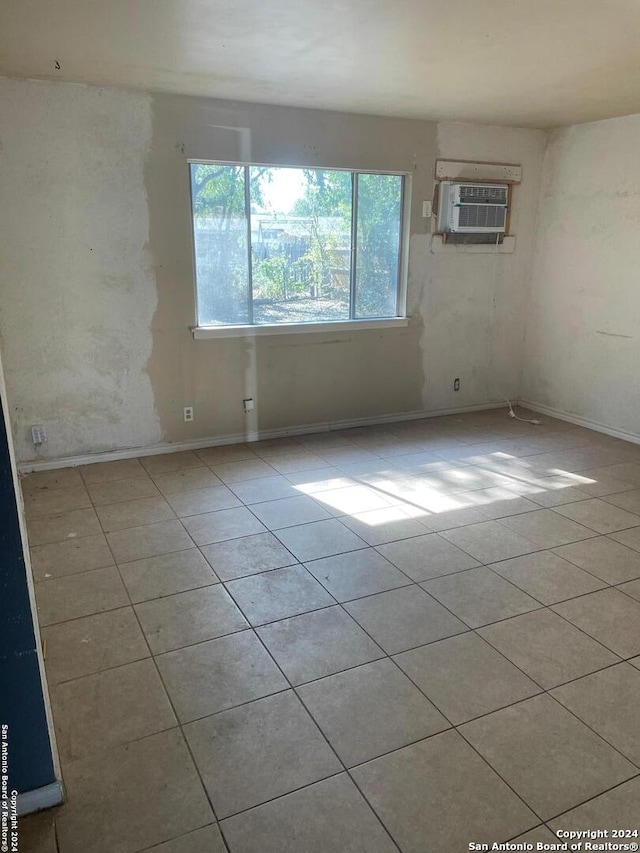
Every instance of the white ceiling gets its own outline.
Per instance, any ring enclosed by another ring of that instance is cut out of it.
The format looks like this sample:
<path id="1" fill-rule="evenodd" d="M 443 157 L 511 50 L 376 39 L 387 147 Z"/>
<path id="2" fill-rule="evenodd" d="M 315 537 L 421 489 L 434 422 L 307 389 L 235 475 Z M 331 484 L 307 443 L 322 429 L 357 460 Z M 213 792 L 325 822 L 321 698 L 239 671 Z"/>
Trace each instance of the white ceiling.
<path id="1" fill-rule="evenodd" d="M 419 118 L 460 120 L 546 127 L 640 112 L 640 0 L 0 0 L 0 74 L 128 87 L 257 102 Z"/>

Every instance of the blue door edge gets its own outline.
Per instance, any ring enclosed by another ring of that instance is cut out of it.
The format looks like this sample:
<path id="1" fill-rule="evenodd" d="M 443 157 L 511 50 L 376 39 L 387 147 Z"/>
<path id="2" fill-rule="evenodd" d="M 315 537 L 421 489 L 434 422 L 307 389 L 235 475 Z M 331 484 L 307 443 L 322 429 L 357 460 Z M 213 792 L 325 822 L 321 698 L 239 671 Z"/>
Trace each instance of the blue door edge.
<path id="1" fill-rule="evenodd" d="M 28 720 L 30 728 L 20 733 L 19 741 L 38 744 L 36 751 L 27 748 L 19 775 L 24 784 L 10 785 L 17 788 L 17 813 L 22 815 L 59 805 L 65 798 L 43 656 L 43 652 L 36 606 L 34 585 L 27 538 L 23 499 L 17 471 L 2 364 L 0 359 L 0 471 L 2 478 L 0 493 L 5 511 L 2 536 L 3 544 L 3 577 L 11 587 L 14 580 L 22 591 L 16 598 L 16 604 L 22 611 L 14 613 L 13 625 L 21 624 L 24 630 L 2 634 L 7 643 L 0 650 L 3 663 L 12 662 L 2 680 L 11 684 L 14 666 L 18 666 L 20 660 L 31 661 L 27 671 L 22 670 L 5 695 L 5 706 L 10 717 L 21 722 Z M 12 712 L 7 702 L 15 703 Z M 23 708 L 26 699 L 28 707 Z"/>

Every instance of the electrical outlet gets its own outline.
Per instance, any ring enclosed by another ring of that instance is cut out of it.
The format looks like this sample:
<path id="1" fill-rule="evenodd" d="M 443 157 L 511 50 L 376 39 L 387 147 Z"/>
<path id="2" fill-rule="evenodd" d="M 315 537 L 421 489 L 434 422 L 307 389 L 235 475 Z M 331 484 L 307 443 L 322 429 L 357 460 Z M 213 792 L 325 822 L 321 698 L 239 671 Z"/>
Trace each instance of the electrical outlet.
<path id="1" fill-rule="evenodd" d="M 460 378 L 455 378 L 453 384 L 453 390 L 456 392 L 460 390 Z"/>
<path id="2" fill-rule="evenodd" d="M 36 446 L 43 444 L 47 439 L 45 427 L 42 425 L 33 425 L 31 428 L 31 433 L 33 444 Z"/>
<path id="3" fill-rule="evenodd" d="M 253 398 L 247 398 L 243 400 L 244 413 L 249 413 L 253 411 L 254 409 L 254 403 Z"/>
<path id="4" fill-rule="evenodd" d="M 194 421 L 194 410 L 192 406 L 188 406 L 183 408 L 183 417 L 185 423 L 190 423 Z"/>

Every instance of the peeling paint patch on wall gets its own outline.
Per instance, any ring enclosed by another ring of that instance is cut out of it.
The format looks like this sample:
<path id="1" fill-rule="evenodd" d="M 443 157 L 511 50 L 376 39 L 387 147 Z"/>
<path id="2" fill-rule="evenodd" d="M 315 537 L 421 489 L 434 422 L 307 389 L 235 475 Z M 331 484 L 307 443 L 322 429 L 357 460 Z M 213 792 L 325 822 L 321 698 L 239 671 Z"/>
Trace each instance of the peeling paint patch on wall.
<path id="1" fill-rule="evenodd" d="M 637 290 L 640 277 L 640 162 L 638 158 L 640 115 L 570 127 L 552 133 L 545 157 L 531 297 L 527 313 L 526 362 L 523 385 L 524 399 L 590 422 L 635 435 L 640 435 L 640 397 L 637 365 L 640 359 L 640 297 Z"/>
<path id="2" fill-rule="evenodd" d="M 144 181 L 145 163 L 152 136 L 151 99 L 145 94 L 49 83 L 0 80 L 2 111 L 0 172 L 2 252 L 0 256 L 0 330 L 16 448 L 19 459 L 48 458 L 154 443 L 162 437 L 146 365 L 152 345 L 151 322 L 157 302 L 153 260 L 148 248 L 149 220 Z M 36 453 L 28 430 L 33 422 L 46 425 L 48 440 Z"/>
<path id="3" fill-rule="evenodd" d="M 523 166 L 522 183 L 514 187 L 510 229 L 516 236 L 516 248 L 513 254 L 466 254 L 446 251 L 429 256 L 429 284 L 422 313 L 431 320 L 425 327 L 422 342 L 425 363 L 431 367 L 426 374 L 423 395 L 425 407 L 446 408 L 500 400 L 502 395 L 516 400 L 519 394 L 525 321 L 524 314 L 530 280 L 539 185 L 547 134 L 539 130 L 448 122 L 438 123 L 437 142 L 438 158 L 517 164 Z M 461 378 L 459 393 L 454 391 L 453 383 L 456 376 Z"/>

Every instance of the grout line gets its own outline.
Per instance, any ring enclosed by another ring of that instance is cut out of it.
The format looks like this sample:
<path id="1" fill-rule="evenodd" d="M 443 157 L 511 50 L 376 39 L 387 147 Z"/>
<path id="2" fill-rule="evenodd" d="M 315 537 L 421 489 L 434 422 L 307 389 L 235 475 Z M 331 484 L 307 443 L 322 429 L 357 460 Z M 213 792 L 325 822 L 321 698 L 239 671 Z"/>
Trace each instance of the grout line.
<path id="1" fill-rule="evenodd" d="M 545 820 L 545 824 L 555 836 L 555 832 L 547 825 L 552 822 L 565 815 L 570 813 L 576 809 L 581 807 L 588 803 L 593 801 L 604 795 L 616 790 L 626 784 L 639 778 L 640 774 L 635 775 L 630 777 L 583 801 L 576 805 L 572 806 L 568 809 L 553 816 Z"/>

